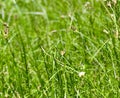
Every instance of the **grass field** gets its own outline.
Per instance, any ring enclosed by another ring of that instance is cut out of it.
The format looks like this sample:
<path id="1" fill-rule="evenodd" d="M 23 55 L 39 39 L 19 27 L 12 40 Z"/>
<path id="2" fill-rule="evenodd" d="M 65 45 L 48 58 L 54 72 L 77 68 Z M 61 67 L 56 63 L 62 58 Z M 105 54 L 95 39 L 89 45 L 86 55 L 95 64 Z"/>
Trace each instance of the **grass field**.
<path id="1" fill-rule="evenodd" d="M 101 0 L 0 0 L 0 98 L 120 98 L 120 40 L 119 36 L 120 28 L 120 0 Z"/>

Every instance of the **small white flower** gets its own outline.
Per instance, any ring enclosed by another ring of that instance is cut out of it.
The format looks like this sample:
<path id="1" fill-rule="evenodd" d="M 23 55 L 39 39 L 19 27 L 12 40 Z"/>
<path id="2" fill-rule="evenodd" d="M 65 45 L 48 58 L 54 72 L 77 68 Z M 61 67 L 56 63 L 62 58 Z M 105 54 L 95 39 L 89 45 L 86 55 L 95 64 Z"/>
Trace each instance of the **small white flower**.
<path id="1" fill-rule="evenodd" d="M 110 0 L 108 3 L 107 1 L 107 6 L 110 7 L 112 6 Z"/>
<path id="2" fill-rule="evenodd" d="M 117 4 L 117 0 L 112 0 L 112 1 L 114 4 L 115 6 Z"/>
<path id="3" fill-rule="evenodd" d="M 65 53 L 64 49 L 63 51 L 60 51 L 60 54 L 63 56 Z"/>
<path id="4" fill-rule="evenodd" d="M 79 77 L 83 77 L 85 74 L 85 72 L 79 72 L 78 75 Z"/>

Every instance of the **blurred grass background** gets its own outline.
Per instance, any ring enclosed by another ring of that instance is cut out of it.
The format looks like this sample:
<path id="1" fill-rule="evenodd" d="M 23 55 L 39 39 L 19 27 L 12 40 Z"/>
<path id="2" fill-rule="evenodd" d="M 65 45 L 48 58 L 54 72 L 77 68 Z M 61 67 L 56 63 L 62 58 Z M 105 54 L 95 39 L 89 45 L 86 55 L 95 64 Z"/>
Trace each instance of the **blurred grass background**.
<path id="1" fill-rule="evenodd" d="M 111 0 L 107 1 L 103 0 L 42 0 L 0 0 L 0 97 L 3 98 L 119 98 L 120 92 L 120 60 L 120 51 L 119 34 L 120 10 L 120 1 L 115 2 L 115 0 Z M 81 76 L 80 73 L 82 72 L 86 73 Z"/>

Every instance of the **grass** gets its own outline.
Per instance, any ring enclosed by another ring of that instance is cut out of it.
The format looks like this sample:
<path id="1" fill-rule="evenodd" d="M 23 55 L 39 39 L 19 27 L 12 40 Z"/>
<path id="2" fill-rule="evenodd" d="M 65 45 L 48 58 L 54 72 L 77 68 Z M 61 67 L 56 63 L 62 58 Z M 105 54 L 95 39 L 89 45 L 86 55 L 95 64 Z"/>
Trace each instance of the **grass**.
<path id="1" fill-rule="evenodd" d="M 3 98 L 120 98 L 120 49 L 119 29 L 120 15 L 120 1 L 118 0 L 116 4 L 112 1 L 94 0 L 42 0 L 9 0 L 9 2 L 6 0 L 1 0 L 0 5 L 0 97 Z"/>

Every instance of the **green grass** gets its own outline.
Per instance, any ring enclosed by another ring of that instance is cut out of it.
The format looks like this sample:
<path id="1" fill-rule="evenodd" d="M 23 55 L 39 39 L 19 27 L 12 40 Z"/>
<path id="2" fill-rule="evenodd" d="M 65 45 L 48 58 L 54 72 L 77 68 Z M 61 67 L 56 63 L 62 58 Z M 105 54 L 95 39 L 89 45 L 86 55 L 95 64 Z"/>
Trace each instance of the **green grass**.
<path id="1" fill-rule="evenodd" d="M 0 0 L 0 98 L 120 98 L 120 39 L 118 34 L 120 31 L 120 1 L 118 0 L 116 4 L 109 0 L 57 0 L 8 0 Z M 82 72 L 86 73 L 82 76 L 78 76 Z M 111 7 L 107 5 L 109 1 L 111 3 Z M 7 26 L 8 23 L 9 29 Z"/>

